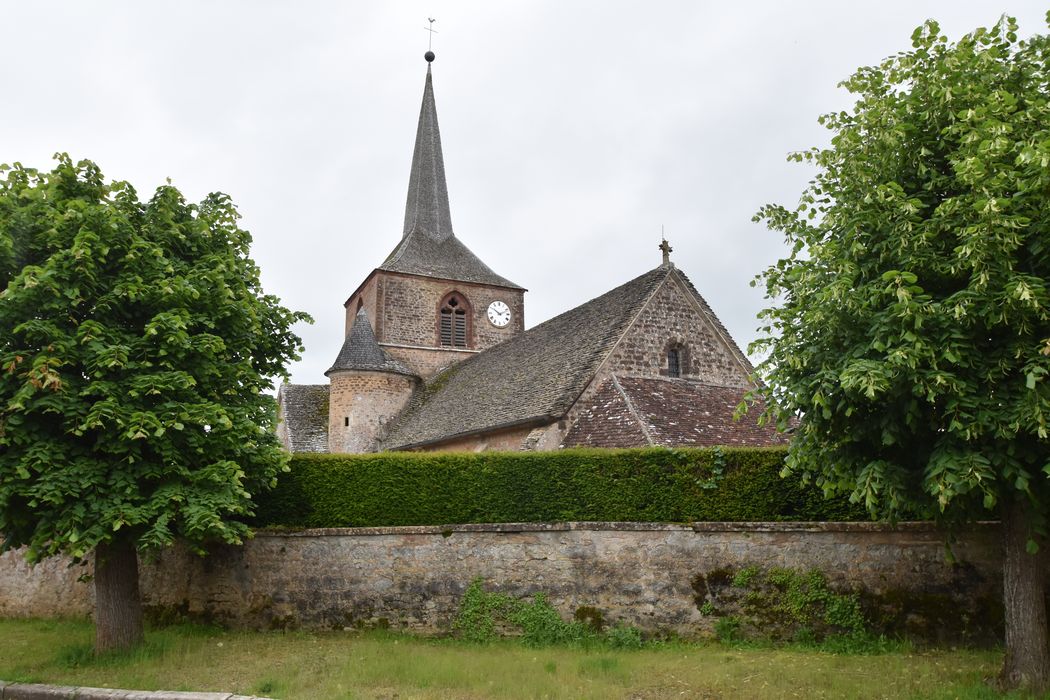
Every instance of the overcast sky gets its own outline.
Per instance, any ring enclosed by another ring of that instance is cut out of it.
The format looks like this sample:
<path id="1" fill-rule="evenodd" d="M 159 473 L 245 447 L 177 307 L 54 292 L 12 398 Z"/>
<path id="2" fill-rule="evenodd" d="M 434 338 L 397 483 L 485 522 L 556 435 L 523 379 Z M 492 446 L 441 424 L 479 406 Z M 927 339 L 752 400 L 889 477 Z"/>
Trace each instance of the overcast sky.
<path id="1" fill-rule="evenodd" d="M 428 17 L 436 17 L 434 81 L 455 234 L 493 269 L 526 289 L 526 327 L 570 309 L 658 265 L 661 224 L 674 250 L 671 258 L 692 280 L 744 350 L 754 336 L 763 295 L 748 282 L 784 252 L 779 237 L 749 219 L 764 202 L 794 203 L 812 172 L 784 160 L 787 153 L 827 142 L 817 115 L 852 105 L 838 83 L 857 68 L 909 47 L 911 30 L 932 16 L 953 39 L 1006 13 L 1018 17 L 1023 35 L 1045 32 L 1046 3 L 1019 0 L 871 2 L 568 2 L 293 2 L 236 1 L 20 2 L 0 0 L 0 160 L 49 170 L 56 150 L 96 161 L 108 178 L 130 180 L 144 199 L 167 177 L 195 202 L 212 190 L 228 192 L 239 205 L 267 291 L 317 320 L 298 329 L 307 347 L 302 361 L 290 368 L 295 383 L 321 383 L 343 340 L 343 301 L 396 244 L 402 231 L 407 181 L 424 78 Z"/>

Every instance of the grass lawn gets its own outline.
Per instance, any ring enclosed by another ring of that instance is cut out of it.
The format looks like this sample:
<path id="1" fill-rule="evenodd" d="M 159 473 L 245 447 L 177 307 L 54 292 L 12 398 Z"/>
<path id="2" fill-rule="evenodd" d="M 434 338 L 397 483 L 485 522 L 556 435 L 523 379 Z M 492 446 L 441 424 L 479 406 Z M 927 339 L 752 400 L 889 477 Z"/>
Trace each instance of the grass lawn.
<path id="1" fill-rule="evenodd" d="M 413 699 L 549 698 L 640 699 L 673 698 L 999 698 L 984 685 L 984 679 L 995 675 L 1002 658 L 999 652 L 967 650 L 902 651 L 865 655 L 835 654 L 802 648 L 744 648 L 719 645 L 658 644 L 637 651 L 556 647 L 531 649 L 511 640 L 480 646 L 452 640 L 431 640 L 387 633 L 247 633 L 188 626 L 171 627 L 147 631 L 147 645 L 133 654 L 95 659 L 91 651 L 93 626 L 78 621 L 0 620 L 0 680 L 144 689 L 224 691 L 292 699 L 358 698 Z"/>

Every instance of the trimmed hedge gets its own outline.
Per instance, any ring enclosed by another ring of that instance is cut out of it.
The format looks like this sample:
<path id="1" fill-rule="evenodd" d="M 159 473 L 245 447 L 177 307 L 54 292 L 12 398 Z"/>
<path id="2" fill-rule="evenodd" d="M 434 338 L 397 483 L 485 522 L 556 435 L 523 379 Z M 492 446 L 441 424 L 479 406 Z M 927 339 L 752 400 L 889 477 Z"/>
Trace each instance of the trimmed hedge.
<path id="1" fill-rule="evenodd" d="M 522 453 L 383 453 L 363 455 L 294 455 L 288 472 L 281 475 L 275 489 L 259 496 L 255 526 L 316 527 L 386 526 L 518 522 L 586 521 L 679 522 L 704 521 L 867 520 L 864 510 L 842 499 L 826 499 L 818 487 L 779 477 L 786 449 L 658 449 L 617 450 L 579 449 Z"/>

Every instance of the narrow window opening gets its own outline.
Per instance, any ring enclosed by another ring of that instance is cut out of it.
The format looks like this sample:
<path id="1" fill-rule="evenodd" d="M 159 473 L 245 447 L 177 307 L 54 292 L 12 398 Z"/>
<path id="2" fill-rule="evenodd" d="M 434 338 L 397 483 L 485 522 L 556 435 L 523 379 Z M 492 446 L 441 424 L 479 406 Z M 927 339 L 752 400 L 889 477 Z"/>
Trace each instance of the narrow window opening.
<path id="1" fill-rule="evenodd" d="M 344 417 L 344 427 L 349 427 L 349 417 L 347 416 L 348 417 Z"/>
<path id="2" fill-rule="evenodd" d="M 678 348 L 670 348 L 667 353 L 667 376 L 672 377 L 681 377 L 680 356 Z"/>

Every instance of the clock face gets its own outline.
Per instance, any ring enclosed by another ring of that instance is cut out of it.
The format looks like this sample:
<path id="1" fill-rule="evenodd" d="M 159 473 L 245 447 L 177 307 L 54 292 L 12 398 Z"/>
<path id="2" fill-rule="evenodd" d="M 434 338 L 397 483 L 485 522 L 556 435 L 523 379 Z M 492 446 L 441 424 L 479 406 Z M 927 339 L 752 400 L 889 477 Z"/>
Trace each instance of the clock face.
<path id="1" fill-rule="evenodd" d="M 487 313 L 488 320 L 496 327 L 502 328 L 508 325 L 511 319 L 511 312 L 508 306 L 503 301 L 494 301 L 488 306 Z"/>

